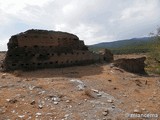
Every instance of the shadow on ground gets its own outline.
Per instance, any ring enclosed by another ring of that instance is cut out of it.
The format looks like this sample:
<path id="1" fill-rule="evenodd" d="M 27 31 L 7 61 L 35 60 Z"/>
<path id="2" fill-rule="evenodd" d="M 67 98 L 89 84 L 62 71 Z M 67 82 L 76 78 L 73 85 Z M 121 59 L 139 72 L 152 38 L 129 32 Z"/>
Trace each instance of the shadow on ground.
<path id="1" fill-rule="evenodd" d="M 76 78 L 80 78 L 84 76 L 89 76 L 101 74 L 103 71 L 103 64 L 91 64 L 93 65 L 81 66 L 77 66 L 62 68 L 45 69 L 44 69 L 32 71 L 27 71 L 20 73 L 21 75 L 21 77 L 28 78 L 45 78 L 60 77 Z"/>

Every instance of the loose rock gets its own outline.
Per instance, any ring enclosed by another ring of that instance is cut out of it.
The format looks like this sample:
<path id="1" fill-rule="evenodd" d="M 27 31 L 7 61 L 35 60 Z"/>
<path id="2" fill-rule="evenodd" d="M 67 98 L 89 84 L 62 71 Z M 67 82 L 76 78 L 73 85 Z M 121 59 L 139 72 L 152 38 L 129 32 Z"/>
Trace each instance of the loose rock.
<path id="1" fill-rule="evenodd" d="M 113 103 L 113 101 L 114 100 L 110 99 L 106 101 L 109 103 Z"/>
<path id="2" fill-rule="evenodd" d="M 3 73 L 1 77 L 2 79 L 6 78 L 7 74 L 5 73 L 4 74 Z"/>
<path id="3" fill-rule="evenodd" d="M 140 114 L 142 112 L 138 109 L 134 109 L 134 111 L 133 112 L 137 114 Z"/>

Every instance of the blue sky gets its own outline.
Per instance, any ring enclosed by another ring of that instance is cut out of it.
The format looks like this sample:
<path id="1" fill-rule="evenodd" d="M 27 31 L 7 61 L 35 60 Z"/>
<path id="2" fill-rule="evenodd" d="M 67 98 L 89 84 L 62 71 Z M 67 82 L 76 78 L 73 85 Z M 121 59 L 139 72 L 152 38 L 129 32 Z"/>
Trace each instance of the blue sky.
<path id="1" fill-rule="evenodd" d="M 15 34 L 25 31 L 29 29 L 41 29 L 63 31 L 70 32 L 75 34 L 82 40 L 84 40 L 85 44 L 93 44 L 101 42 L 106 42 L 123 39 L 148 36 L 149 33 L 154 31 L 160 24 L 160 0 L 0 0 L 0 50 L 7 50 L 7 43 L 10 37 Z"/>

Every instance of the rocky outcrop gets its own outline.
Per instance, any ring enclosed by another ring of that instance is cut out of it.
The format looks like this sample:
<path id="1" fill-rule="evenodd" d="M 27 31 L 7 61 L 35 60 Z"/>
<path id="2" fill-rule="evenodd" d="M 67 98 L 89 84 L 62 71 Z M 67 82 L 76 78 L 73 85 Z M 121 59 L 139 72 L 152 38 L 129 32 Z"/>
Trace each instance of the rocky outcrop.
<path id="1" fill-rule="evenodd" d="M 114 61 L 114 66 L 121 68 L 129 72 L 136 73 L 145 73 L 144 66 L 145 68 L 145 63 L 144 62 L 146 59 L 146 57 L 142 57 L 140 58 L 136 58 L 128 59 L 124 58 L 120 59 Z"/>
<path id="2" fill-rule="evenodd" d="M 44 68 L 64 67 L 68 66 L 77 65 L 91 64 L 92 63 L 104 61 L 110 61 L 110 57 L 111 53 L 106 50 L 105 50 L 103 54 L 97 54 L 92 52 L 88 50 L 88 48 L 84 43 L 83 41 L 79 39 L 76 35 L 69 33 L 57 31 L 37 30 L 32 29 L 25 32 L 19 33 L 21 34 L 14 35 L 9 39 L 8 48 L 8 49 L 3 65 L 3 69 L 8 70 L 24 69 L 26 70 Z"/>

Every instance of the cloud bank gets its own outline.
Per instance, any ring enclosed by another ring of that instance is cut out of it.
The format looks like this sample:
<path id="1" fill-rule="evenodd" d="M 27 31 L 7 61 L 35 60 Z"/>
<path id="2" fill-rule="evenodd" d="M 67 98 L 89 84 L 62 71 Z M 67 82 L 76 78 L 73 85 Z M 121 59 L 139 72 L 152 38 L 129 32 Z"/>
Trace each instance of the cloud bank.
<path id="1" fill-rule="evenodd" d="M 6 45 L 11 35 L 16 34 L 20 32 L 26 31 L 28 29 L 42 29 L 62 31 L 70 32 L 78 35 L 80 39 L 84 40 L 86 44 L 93 44 L 101 42 L 105 42 L 136 37 L 140 37 L 147 36 L 150 32 L 154 31 L 159 24 L 160 26 L 160 0 L 115 0 L 117 1 L 109 0 L 65 0 L 4 0 L 0 0 L 0 50 L 7 50 Z"/>

